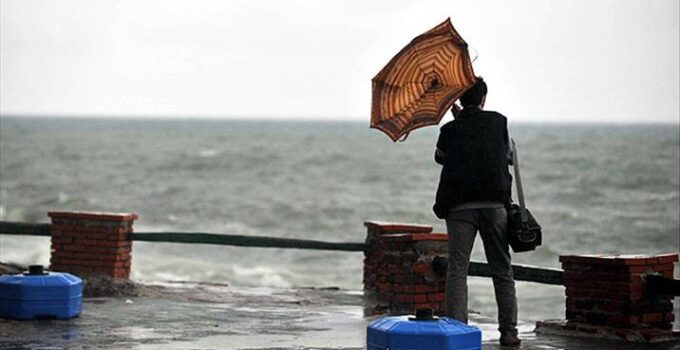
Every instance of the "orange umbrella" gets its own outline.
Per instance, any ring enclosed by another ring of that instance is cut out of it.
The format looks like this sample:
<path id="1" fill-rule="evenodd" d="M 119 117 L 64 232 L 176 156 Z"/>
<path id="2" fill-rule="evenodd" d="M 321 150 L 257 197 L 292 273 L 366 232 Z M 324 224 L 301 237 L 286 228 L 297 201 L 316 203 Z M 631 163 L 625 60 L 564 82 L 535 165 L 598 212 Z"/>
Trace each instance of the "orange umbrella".
<path id="1" fill-rule="evenodd" d="M 467 44 L 455 30 L 449 19 L 414 39 L 395 56 L 391 60 L 372 80 L 372 98 L 371 127 L 383 131 L 394 141 L 413 130 L 420 127 L 438 124 L 445 113 L 454 103 L 476 80 L 467 48 Z"/>

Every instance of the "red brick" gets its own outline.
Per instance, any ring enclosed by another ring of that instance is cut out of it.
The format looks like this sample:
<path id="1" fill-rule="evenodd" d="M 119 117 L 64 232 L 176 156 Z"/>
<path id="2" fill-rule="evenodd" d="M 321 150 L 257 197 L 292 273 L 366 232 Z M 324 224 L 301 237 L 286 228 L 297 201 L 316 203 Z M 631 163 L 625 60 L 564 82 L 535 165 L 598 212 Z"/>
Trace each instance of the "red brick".
<path id="1" fill-rule="evenodd" d="M 131 247 L 107 247 L 105 246 L 100 248 L 104 249 L 103 250 L 103 252 L 115 254 L 127 254 L 131 253 Z"/>
<path id="2" fill-rule="evenodd" d="M 559 261 L 563 263 L 587 264 L 600 265 L 623 265 L 627 266 L 644 265 L 648 256 L 640 255 L 569 255 L 567 256 L 560 256 Z"/>
<path id="3" fill-rule="evenodd" d="M 596 267 L 590 264 L 582 264 L 567 262 L 566 262 L 562 264 L 563 270 L 568 271 L 590 271 L 592 270 Z"/>
<path id="4" fill-rule="evenodd" d="M 106 241 L 125 241 L 127 238 L 128 233 L 116 233 L 96 232 L 92 232 L 94 233 L 90 233 L 83 237 L 88 239 Z"/>
<path id="5" fill-rule="evenodd" d="M 619 292 L 595 289 L 586 289 L 566 288 L 565 293 L 568 297 L 603 300 L 628 301 L 637 301 L 641 299 L 642 295 L 640 292 Z"/>
<path id="6" fill-rule="evenodd" d="M 656 323 L 663 322 L 664 320 L 664 315 L 660 313 L 647 313 L 642 315 L 642 322 L 645 323 Z"/>
<path id="7" fill-rule="evenodd" d="M 570 297 L 566 297 L 566 309 L 572 311 L 591 311 L 599 309 L 603 302 L 603 301 L 596 299 L 580 298 Z"/>
<path id="8" fill-rule="evenodd" d="M 419 294 L 423 294 L 441 291 L 439 287 L 435 285 L 430 285 L 418 284 L 412 286 L 412 293 Z"/>
<path id="9" fill-rule="evenodd" d="M 608 322 L 613 324 L 624 325 L 635 325 L 639 324 L 640 320 L 638 317 L 632 316 L 611 316 L 608 318 Z"/>
<path id="10" fill-rule="evenodd" d="M 67 244 L 72 243 L 74 239 L 71 237 L 65 237 L 61 236 L 55 237 L 53 236 L 51 240 L 52 243 L 62 243 Z"/>
<path id="11" fill-rule="evenodd" d="M 108 253 L 109 249 L 109 247 L 93 245 L 83 245 L 83 252 L 94 253 Z"/>
<path id="12" fill-rule="evenodd" d="M 429 272 L 432 270 L 431 265 L 432 264 L 422 263 L 412 264 L 410 271 L 413 273 L 424 273 Z"/>
<path id="13" fill-rule="evenodd" d="M 100 234 L 110 235 L 114 236 L 125 235 L 132 233 L 132 228 L 130 227 L 100 227 L 96 232 Z"/>
<path id="14" fill-rule="evenodd" d="M 636 283 L 628 282 L 624 283 L 618 282 L 595 282 L 590 285 L 595 289 L 610 291 L 615 292 L 634 292 L 641 293 L 645 287 L 641 281 Z"/>
<path id="15" fill-rule="evenodd" d="M 103 233 L 97 233 L 95 232 L 75 239 L 79 242 L 84 241 L 89 242 L 85 244 L 89 244 L 93 245 L 98 243 L 101 238 L 101 240 L 108 239 Z"/>
<path id="16" fill-rule="evenodd" d="M 394 299 L 395 300 L 399 302 L 408 303 L 424 303 L 428 302 L 427 295 L 423 294 L 397 294 Z"/>
<path id="17" fill-rule="evenodd" d="M 129 268 L 131 265 L 131 260 L 126 260 L 128 261 L 101 261 L 99 265 L 100 266 L 106 268 Z"/>
<path id="18" fill-rule="evenodd" d="M 118 262 L 114 263 L 114 267 L 117 268 L 123 267 L 129 269 L 131 266 L 131 260 L 126 260 L 128 261 Z"/>
<path id="19" fill-rule="evenodd" d="M 607 302 L 602 304 L 600 307 L 603 311 L 614 314 L 623 314 L 628 312 L 630 308 L 629 303 L 625 302 Z"/>
<path id="20" fill-rule="evenodd" d="M 52 235 L 58 235 L 56 236 L 62 235 L 68 232 L 71 232 L 76 225 L 75 223 L 61 223 L 54 220 L 53 219 L 51 226 L 50 231 Z"/>
<path id="21" fill-rule="evenodd" d="M 93 232 L 85 232 L 76 230 L 72 228 L 52 228 L 49 234 L 53 237 L 57 237 L 78 238 L 87 237 L 88 235 L 92 233 Z"/>
<path id="22" fill-rule="evenodd" d="M 64 257 L 63 258 L 52 256 L 51 261 L 51 265 L 66 265 L 77 266 L 82 265 L 82 261 L 77 259 L 73 259 Z"/>
<path id="23" fill-rule="evenodd" d="M 634 302 L 638 301 L 642 299 L 642 293 L 640 292 L 623 292 L 619 293 L 611 293 L 610 297 L 608 298 L 609 300 L 622 301 L 629 301 Z"/>
<path id="24" fill-rule="evenodd" d="M 385 270 L 387 275 L 393 275 L 404 274 L 404 272 L 405 268 L 402 266 L 392 265 L 388 265 Z"/>
<path id="25" fill-rule="evenodd" d="M 404 234 L 387 234 L 382 236 L 383 240 L 387 243 L 392 242 L 405 242 L 428 241 L 446 241 L 449 237 L 445 234 L 425 233 L 421 233 L 413 234 L 408 233 Z"/>
<path id="26" fill-rule="evenodd" d="M 99 242 L 98 240 L 89 238 L 81 238 L 83 239 L 78 239 L 75 241 L 79 244 L 89 246 L 97 246 Z"/>
<path id="27" fill-rule="evenodd" d="M 614 264 L 621 265 L 621 264 L 629 266 L 639 265 L 643 265 L 647 263 L 647 262 L 650 257 L 642 255 L 634 255 L 621 255 L 613 256 Z"/>
<path id="28" fill-rule="evenodd" d="M 55 224 L 53 223 L 50 229 L 50 234 L 53 240 L 56 237 L 63 237 L 63 231 L 60 229 L 55 227 Z"/>
<path id="29" fill-rule="evenodd" d="M 96 245 L 111 247 L 131 247 L 132 242 L 130 241 L 123 240 L 119 241 L 111 241 L 99 240 L 101 241 L 97 241 Z"/>
<path id="30" fill-rule="evenodd" d="M 87 247 L 82 245 L 74 244 L 70 244 L 68 245 L 64 245 L 63 249 L 61 250 L 65 251 L 74 252 L 79 252 L 86 251 Z"/>
<path id="31" fill-rule="evenodd" d="M 657 261 L 661 264 L 677 262 L 679 261 L 679 256 L 680 255 L 671 253 L 672 254 L 666 254 L 656 255 Z"/>
<path id="32" fill-rule="evenodd" d="M 566 288 L 565 293 L 567 297 L 581 298 L 594 299 L 602 300 L 606 298 L 611 294 L 606 291 L 586 289 L 578 289 Z"/>
<path id="33" fill-rule="evenodd" d="M 100 267 L 102 266 L 102 262 L 98 260 L 87 260 L 79 259 L 78 261 L 77 259 L 78 265 L 82 266 L 93 267 Z"/>
<path id="34" fill-rule="evenodd" d="M 135 213 L 120 213 L 98 212 L 69 211 L 68 211 L 48 211 L 48 216 L 52 218 L 85 220 L 91 220 L 114 221 L 114 222 L 121 221 L 132 221 L 138 219 L 138 215 Z"/>
<path id="35" fill-rule="evenodd" d="M 129 273 L 130 273 L 129 269 L 114 269 L 112 273 L 111 272 L 111 277 L 118 278 L 122 278 L 126 279 L 129 278 Z"/>
<path id="36" fill-rule="evenodd" d="M 432 293 L 434 294 L 429 294 L 427 295 L 428 299 L 428 301 L 433 302 L 442 302 L 446 300 L 445 293 Z"/>
<path id="37" fill-rule="evenodd" d="M 640 265 L 636 266 L 630 266 L 628 267 L 628 271 L 632 273 L 645 273 L 653 269 L 651 268 L 653 267 L 646 265 Z"/>
<path id="38" fill-rule="evenodd" d="M 601 281 L 620 282 L 637 282 L 641 280 L 640 273 L 611 273 L 598 272 L 594 273 L 588 274 L 587 278 L 591 280 Z"/>
<path id="39" fill-rule="evenodd" d="M 658 258 L 651 256 L 653 257 L 650 257 L 646 258 L 646 264 L 649 265 L 654 265 L 659 263 Z"/>
<path id="40" fill-rule="evenodd" d="M 586 264 L 592 264 L 599 261 L 597 260 L 604 255 L 563 255 L 559 257 L 559 262 L 563 263 Z"/>
<path id="41" fill-rule="evenodd" d="M 72 252 L 61 250 L 56 250 L 51 254 L 51 258 L 61 258 L 74 259 L 75 257 L 76 252 Z"/>
<path id="42" fill-rule="evenodd" d="M 649 269 L 653 271 L 658 272 L 667 270 L 671 270 L 671 272 L 674 268 L 674 264 L 672 263 L 665 263 L 661 264 L 657 264 L 650 267 Z"/>
<path id="43" fill-rule="evenodd" d="M 585 279 L 586 275 L 586 273 L 581 271 L 575 271 L 565 270 L 563 274 L 563 279 L 566 285 L 568 282 L 569 284 L 574 283 L 580 283 L 581 280 Z"/>
<path id="44" fill-rule="evenodd" d="M 432 226 L 426 225 L 415 224 L 401 223 L 393 223 L 377 221 L 367 221 L 363 224 L 369 229 L 374 229 L 382 233 L 428 233 L 432 231 Z"/>
<path id="45" fill-rule="evenodd" d="M 80 259 L 90 260 L 111 261 L 118 260 L 122 258 L 124 258 L 120 256 L 115 254 L 91 253 L 89 252 L 82 252 L 78 253 L 77 251 L 74 256 L 75 258 Z"/>

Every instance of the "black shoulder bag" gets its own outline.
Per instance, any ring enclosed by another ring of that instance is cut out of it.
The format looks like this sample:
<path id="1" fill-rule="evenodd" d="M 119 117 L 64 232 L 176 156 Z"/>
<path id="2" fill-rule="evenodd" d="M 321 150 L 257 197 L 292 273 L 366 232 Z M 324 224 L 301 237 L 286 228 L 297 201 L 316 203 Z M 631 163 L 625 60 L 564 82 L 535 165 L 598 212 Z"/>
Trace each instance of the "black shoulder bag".
<path id="1" fill-rule="evenodd" d="M 513 166 L 515 175 L 515 179 L 519 201 L 519 205 L 513 203 L 508 210 L 507 229 L 509 239 L 509 243 L 515 253 L 535 250 L 537 246 L 542 245 L 542 231 L 541 227 L 527 208 L 526 209 L 524 198 L 519 168 L 518 155 L 514 140 L 511 140 L 512 144 L 513 162 Z"/>

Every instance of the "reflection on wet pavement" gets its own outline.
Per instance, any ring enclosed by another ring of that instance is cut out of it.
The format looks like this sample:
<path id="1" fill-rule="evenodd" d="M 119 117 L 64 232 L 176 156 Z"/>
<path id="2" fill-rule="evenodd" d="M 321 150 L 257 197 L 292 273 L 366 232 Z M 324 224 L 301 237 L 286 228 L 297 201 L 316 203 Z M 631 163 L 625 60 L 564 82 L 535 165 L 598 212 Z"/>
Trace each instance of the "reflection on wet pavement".
<path id="1" fill-rule="evenodd" d="M 364 300 L 361 292 L 340 290 L 301 289 L 243 288 L 194 284 L 165 285 L 157 288 L 157 293 L 149 296 L 133 298 L 126 302 L 126 298 L 85 298 L 81 317 L 65 321 L 53 320 L 27 321 L 0 320 L 0 349 L 179 349 L 230 349 L 309 350 L 336 349 L 349 350 L 364 349 L 366 325 L 377 317 L 363 317 Z M 663 345 L 627 344 L 623 342 L 562 337 L 534 333 L 534 323 L 520 323 L 518 327 L 523 342 L 522 349 L 571 350 L 592 349 L 641 350 L 645 349 L 680 350 L 680 346 Z M 472 313 L 470 323 L 482 329 L 484 349 L 499 349 L 495 318 Z"/>

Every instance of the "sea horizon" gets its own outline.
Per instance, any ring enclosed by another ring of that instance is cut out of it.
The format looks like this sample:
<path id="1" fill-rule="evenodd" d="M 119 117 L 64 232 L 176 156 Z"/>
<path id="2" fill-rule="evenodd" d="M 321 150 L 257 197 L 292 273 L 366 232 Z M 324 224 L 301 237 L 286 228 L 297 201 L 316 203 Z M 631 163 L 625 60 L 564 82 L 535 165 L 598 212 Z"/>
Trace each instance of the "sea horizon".
<path id="1" fill-rule="evenodd" d="M 371 116 L 351 116 L 347 117 L 335 116 L 311 116 L 279 117 L 267 115 L 260 116 L 256 115 L 249 116 L 231 115 L 198 115 L 194 116 L 186 115 L 113 115 L 67 114 L 30 114 L 0 113 L 0 119 L 53 120 L 65 119 L 70 120 L 109 120 L 142 121 L 146 120 L 163 121 L 223 121 L 246 122 L 302 122 L 325 123 L 348 123 L 369 125 Z M 509 124 L 556 125 L 582 125 L 586 126 L 609 125 L 669 125 L 680 126 L 680 115 L 677 120 L 672 121 L 664 120 L 606 120 L 602 121 L 576 120 L 533 120 L 508 118 Z M 441 125 L 452 120 L 451 116 L 447 113 L 438 124 Z M 435 126 L 431 125 L 424 128 Z"/>

